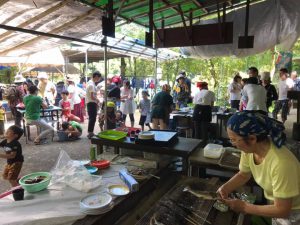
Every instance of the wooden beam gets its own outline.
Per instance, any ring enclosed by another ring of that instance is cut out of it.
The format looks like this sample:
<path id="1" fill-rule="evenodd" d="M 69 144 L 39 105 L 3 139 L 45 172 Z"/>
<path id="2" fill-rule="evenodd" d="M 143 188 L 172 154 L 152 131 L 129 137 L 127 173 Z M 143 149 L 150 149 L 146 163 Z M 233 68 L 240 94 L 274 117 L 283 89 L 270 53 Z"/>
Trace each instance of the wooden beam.
<path id="1" fill-rule="evenodd" d="M 17 27 L 22 28 L 23 28 L 33 23 L 59 9 L 63 7 L 68 3 L 72 1 L 70 0 L 66 0 L 62 2 L 61 2 L 53 7 L 52 7 L 41 13 L 18 25 Z M 0 35 L 0 41 L 4 39 L 6 37 L 13 33 L 13 31 L 6 31 L 6 32 Z"/>
<path id="2" fill-rule="evenodd" d="M 127 4 L 127 5 L 123 7 L 123 11 L 127 11 L 127 10 L 137 6 L 144 5 L 148 3 L 148 0 L 141 0 L 136 2 L 135 2 L 131 4 Z"/>
<path id="3" fill-rule="evenodd" d="M 70 26 L 74 26 L 76 24 L 80 22 L 88 16 L 89 16 L 99 10 L 97 9 L 92 9 L 85 13 L 66 23 L 48 32 L 49 33 L 53 34 L 61 32 L 64 29 Z M 43 36 L 39 36 L 30 40 L 17 45 L 13 47 L 0 52 L 0 55 L 6 55 L 6 54 L 19 48 L 21 48 L 32 44 L 44 38 Z"/>
<path id="4" fill-rule="evenodd" d="M 200 2 L 197 1 L 199 0 L 192 0 L 195 5 L 200 9 L 204 11 L 206 13 L 208 13 L 207 9 L 204 7 L 203 6 Z"/>
<path id="5" fill-rule="evenodd" d="M 171 6 L 170 7 L 170 3 L 166 0 L 161 0 L 162 2 L 168 6 L 174 11 L 180 14 L 181 15 L 182 15 L 187 18 L 189 17 L 185 15 L 184 15 L 181 10 L 177 7 L 175 6 Z"/>

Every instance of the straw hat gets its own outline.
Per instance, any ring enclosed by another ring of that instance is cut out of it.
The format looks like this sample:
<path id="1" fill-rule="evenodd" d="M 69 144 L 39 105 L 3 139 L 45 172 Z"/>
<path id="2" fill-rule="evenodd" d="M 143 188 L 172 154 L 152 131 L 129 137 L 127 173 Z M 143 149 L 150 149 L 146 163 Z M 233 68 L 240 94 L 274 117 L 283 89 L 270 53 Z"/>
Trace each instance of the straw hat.
<path id="1" fill-rule="evenodd" d="M 37 78 L 40 79 L 48 79 L 48 76 L 46 72 L 39 72 Z"/>
<path id="2" fill-rule="evenodd" d="M 14 83 L 22 83 L 26 81 L 26 80 L 21 74 L 17 74 L 14 79 Z"/>

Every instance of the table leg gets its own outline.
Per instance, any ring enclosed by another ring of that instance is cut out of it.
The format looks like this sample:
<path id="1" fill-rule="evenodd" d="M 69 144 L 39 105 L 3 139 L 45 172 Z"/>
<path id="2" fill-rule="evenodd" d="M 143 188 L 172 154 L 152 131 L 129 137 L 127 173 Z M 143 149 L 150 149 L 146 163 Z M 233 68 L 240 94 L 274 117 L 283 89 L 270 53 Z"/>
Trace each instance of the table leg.
<path id="1" fill-rule="evenodd" d="M 97 144 L 97 149 L 95 150 L 97 150 L 96 154 L 97 156 L 103 153 L 103 145 L 101 145 Z"/>
<path id="2" fill-rule="evenodd" d="M 57 109 L 56 113 L 57 123 L 57 129 L 58 131 L 60 126 L 59 115 L 58 116 L 59 111 Z"/>
<path id="3" fill-rule="evenodd" d="M 183 174 L 188 175 L 189 175 L 189 169 L 188 165 L 189 165 L 188 161 L 188 157 L 186 158 L 182 158 L 182 170 Z"/>
<path id="4" fill-rule="evenodd" d="M 114 154 L 119 154 L 120 150 L 119 151 L 119 147 L 115 146 L 114 149 Z"/>

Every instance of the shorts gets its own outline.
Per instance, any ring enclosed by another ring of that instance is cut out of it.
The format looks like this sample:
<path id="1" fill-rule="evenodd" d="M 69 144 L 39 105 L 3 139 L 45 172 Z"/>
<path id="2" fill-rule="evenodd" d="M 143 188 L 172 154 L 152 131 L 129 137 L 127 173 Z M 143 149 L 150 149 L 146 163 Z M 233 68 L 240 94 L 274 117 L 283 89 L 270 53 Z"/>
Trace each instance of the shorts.
<path id="1" fill-rule="evenodd" d="M 3 174 L 3 179 L 8 180 L 17 180 L 21 170 L 23 162 L 16 162 L 12 164 L 6 164 Z"/>
<path id="2" fill-rule="evenodd" d="M 141 115 L 140 118 L 139 125 L 143 126 L 145 124 L 147 117 L 146 115 Z M 148 124 L 150 123 L 146 123 L 146 126 L 150 125 Z"/>

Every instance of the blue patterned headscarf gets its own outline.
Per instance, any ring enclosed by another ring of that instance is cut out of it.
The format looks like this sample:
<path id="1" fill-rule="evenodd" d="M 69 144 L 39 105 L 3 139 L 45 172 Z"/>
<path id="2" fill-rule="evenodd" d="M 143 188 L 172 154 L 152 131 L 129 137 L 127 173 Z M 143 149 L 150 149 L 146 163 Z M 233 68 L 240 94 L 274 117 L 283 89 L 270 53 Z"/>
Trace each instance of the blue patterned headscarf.
<path id="1" fill-rule="evenodd" d="M 270 135 L 271 138 L 274 144 L 279 148 L 284 145 L 286 140 L 286 136 L 284 132 L 284 125 L 280 122 L 264 115 L 263 114 L 246 111 L 242 111 L 244 112 L 239 112 L 230 117 L 227 123 L 227 127 L 239 135 L 243 137 L 247 137 L 249 135 Z"/>

